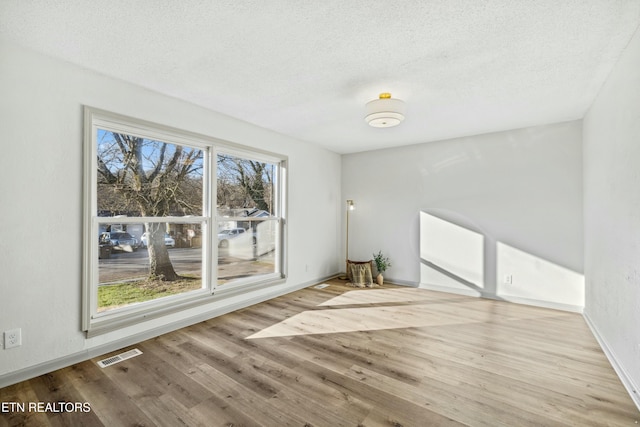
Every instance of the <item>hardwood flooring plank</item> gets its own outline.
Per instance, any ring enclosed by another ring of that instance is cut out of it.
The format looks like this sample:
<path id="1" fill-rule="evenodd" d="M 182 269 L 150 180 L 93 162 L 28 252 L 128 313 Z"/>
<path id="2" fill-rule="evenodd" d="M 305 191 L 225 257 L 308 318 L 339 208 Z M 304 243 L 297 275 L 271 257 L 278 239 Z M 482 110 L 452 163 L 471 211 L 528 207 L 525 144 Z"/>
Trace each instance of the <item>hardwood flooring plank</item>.
<path id="1" fill-rule="evenodd" d="M 200 333 L 206 333 L 212 345 L 219 351 L 238 362 L 240 362 L 253 372 L 252 377 L 261 377 L 270 382 L 280 382 L 284 379 L 289 388 L 300 381 L 300 374 L 294 372 L 292 368 L 273 362 L 257 353 L 246 348 L 247 341 L 228 340 L 228 334 L 218 328 L 208 328 Z M 332 414 L 326 414 L 325 408 L 320 408 L 319 414 L 325 414 L 318 418 L 318 414 L 314 414 L 314 409 L 318 408 L 317 404 L 312 400 L 307 399 L 308 395 L 312 394 L 308 384 L 306 388 L 293 387 L 296 392 L 280 391 L 270 397 L 270 405 L 276 409 L 287 413 L 294 409 L 298 410 L 302 407 L 308 406 L 304 412 L 307 416 L 306 421 L 309 421 L 309 415 L 315 415 L 311 418 L 314 422 L 324 421 L 324 425 L 341 425 L 340 423 L 336 424 L 336 420 L 328 420 L 327 415 L 330 419 Z M 323 389 L 322 393 L 317 393 L 318 397 L 327 398 L 327 391 Z M 254 398 L 253 405 L 255 410 L 257 398 Z M 193 330 L 192 336 L 201 336 Z M 307 396 L 303 397 L 304 392 Z"/>
<path id="2" fill-rule="evenodd" d="M 68 378 L 81 391 L 85 400 L 91 404 L 92 410 L 106 427 L 129 426 L 147 426 L 154 424 L 140 408 L 135 400 L 125 392 L 119 383 L 115 382 L 105 374 L 104 370 L 96 365 L 96 359 L 71 366 L 71 374 Z M 148 382 L 146 386 L 152 386 Z"/>
<path id="3" fill-rule="evenodd" d="M 188 408 L 183 405 L 176 399 L 172 396 L 168 395 L 162 395 L 158 398 L 148 397 L 144 397 L 138 400 L 140 408 L 153 422 L 155 426 L 170 427 L 180 427 L 178 426 L 193 427 L 200 426 L 205 427 L 211 425 L 210 420 L 200 418 L 191 410 L 193 407 Z M 202 403 L 205 400 L 201 400 L 198 404 Z"/>
<path id="4" fill-rule="evenodd" d="M 50 426 L 46 413 L 28 411 L 28 402 L 38 402 L 39 400 L 31 384 L 31 380 L 0 389 L 0 402 L 4 402 L 11 405 L 6 412 L 0 413 L 0 426 L 4 427 L 25 426 L 35 425 L 42 426 Z M 15 405 L 23 405 L 15 410 L 10 409 Z"/>
<path id="5" fill-rule="evenodd" d="M 188 375 L 176 368 L 175 361 L 166 357 L 166 353 L 162 351 L 155 345 L 143 343 L 137 346 L 144 354 L 124 362 L 131 362 L 132 367 L 120 373 L 121 382 L 125 381 L 123 377 L 129 376 L 129 381 L 145 384 L 151 382 L 158 385 L 160 389 L 159 397 L 166 396 L 171 396 L 187 408 L 194 406 L 208 397 L 208 393 L 206 389 L 197 384 L 190 381 Z M 130 375 L 139 368 L 140 376 Z"/>
<path id="6" fill-rule="evenodd" d="M 282 385 L 275 397 L 278 403 L 271 403 L 281 410 L 301 410 L 309 416 L 306 420 L 311 424 L 322 423 L 318 425 L 343 425 L 342 420 L 334 419 L 334 411 L 346 415 L 347 425 L 355 425 L 370 409 L 367 405 L 349 398 L 339 391 L 325 384 L 313 373 L 308 372 L 303 365 L 298 362 L 294 365 L 287 364 L 286 360 L 291 358 L 278 358 L 274 360 L 266 357 L 257 352 L 245 352 L 246 343 L 255 344 L 249 340 L 224 342 L 226 337 L 222 336 L 216 342 L 230 349 L 236 346 L 235 357 L 242 360 L 256 372 Z M 280 347 L 276 340 L 271 340 L 271 343 L 264 343 L 267 347 L 271 346 Z M 327 405 L 332 409 L 332 413 L 327 413 L 326 409 Z M 318 406 L 317 401 L 323 401 L 325 405 Z M 283 406 L 280 402 L 288 402 Z M 280 355 L 285 354 L 280 351 Z"/>
<path id="7" fill-rule="evenodd" d="M 210 399 L 211 404 L 225 412 L 220 421 L 224 420 L 224 425 L 241 425 L 245 423 L 252 425 L 296 425 L 302 422 L 300 414 L 278 411 L 269 403 L 273 399 L 277 399 L 276 395 L 267 398 L 261 393 L 241 382 L 236 381 L 236 377 L 231 377 L 207 364 L 196 367 L 192 374 L 193 379 L 212 391 L 215 398 Z M 201 410 L 206 405 L 200 405 Z"/>
<path id="8" fill-rule="evenodd" d="M 411 389 L 421 389 L 427 394 L 445 395 L 454 396 L 458 401 L 463 401 L 465 397 L 464 389 L 458 386 L 465 384 L 448 385 L 444 383 L 440 384 L 431 376 L 425 377 L 423 370 L 412 372 L 407 369 L 405 353 L 400 349 L 382 350 L 378 347 L 375 351 L 365 348 L 362 355 L 358 355 L 359 351 L 357 347 L 353 345 L 353 339 L 349 339 L 349 344 L 341 344 L 333 349 L 328 346 L 323 348 L 323 353 L 328 354 L 350 352 L 348 359 L 367 363 L 366 371 L 374 372 L 386 380 L 395 382 Z M 490 396 L 477 396 L 473 393 L 469 398 L 473 402 L 479 399 L 496 405 L 495 399 Z M 343 367 L 333 365 L 334 372 L 343 372 Z M 503 402 L 497 406 L 509 407 L 509 403 Z M 345 372 L 351 372 L 356 365 L 351 365 Z M 305 341 L 304 347 L 316 348 Z M 400 355 L 394 360 L 394 352 Z M 323 337 L 314 337 L 319 340 L 323 340 Z M 382 389 L 377 389 L 375 393 L 379 393 Z M 451 413 L 446 415 L 450 417 Z M 359 335 L 355 333 L 351 335 Z"/>
<path id="9" fill-rule="evenodd" d="M 337 404 L 324 398 L 326 408 L 330 408 L 331 412 L 346 418 L 353 415 L 353 407 L 344 403 L 360 402 L 359 404 L 372 408 L 364 419 L 370 418 L 372 412 L 376 412 L 376 408 L 384 408 L 387 425 L 429 425 L 429 421 L 436 425 L 457 425 L 453 421 L 427 408 L 412 404 L 387 393 L 380 389 L 371 390 L 353 383 L 347 384 L 342 380 L 348 380 L 347 376 L 341 376 L 340 372 L 345 371 L 344 367 L 327 363 L 319 358 L 309 357 L 306 363 L 300 364 L 296 371 L 301 373 L 302 377 L 316 384 L 313 386 L 320 391 L 326 388 L 333 389 L 332 395 L 344 404 Z M 413 424 L 407 420 L 422 420 L 421 424 Z M 295 351 L 294 346 L 289 346 L 288 351 Z M 346 425 L 365 425 L 361 422 Z M 308 392 L 303 395 L 307 398 Z M 299 351 L 303 347 L 297 347 Z M 323 425 L 334 425 L 332 424 L 319 424 Z"/>
<path id="10" fill-rule="evenodd" d="M 0 427 L 21 425 L 54 426 L 69 425 L 110 426 L 367 426 L 419 427 L 426 426 L 628 426 L 640 423 L 640 415 L 580 314 L 386 284 L 381 288 L 355 289 L 336 279 L 323 289 L 308 288 L 139 343 L 142 355 L 102 369 L 95 363 L 108 355 L 1 389 L 0 402 L 47 402 L 70 401 L 89 402 L 92 411 L 87 414 L 17 412 L 0 413 Z"/>
<path id="11" fill-rule="evenodd" d="M 32 380 L 31 384 L 38 400 L 30 402 L 38 404 L 35 410 L 38 411 L 44 410 L 48 419 L 49 425 L 54 426 L 74 426 L 78 423 L 86 425 L 99 425 L 100 423 L 96 415 L 92 411 L 87 411 L 81 406 L 80 410 L 76 410 L 76 403 L 80 404 L 84 403 L 84 397 L 75 388 L 74 384 L 68 380 L 70 368 L 65 368 L 39 377 Z"/>
<path id="12" fill-rule="evenodd" d="M 435 329 L 421 329 L 417 331 L 416 342 L 424 342 L 428 344 L 421 347 L 421 351 L 426 351 L 430 354 L 449 354 L 451 358 L 465 364 L 505 375 L 510 375 L 514 378 L 523 378 L 533 383 L 541 383 L 558 384 L 564 386 L 584 387 L 597 381 L 598 387 L 607 390 L 612 387 L 619 389 L 619 380 L 613 374 L 613 370 L 609 367 L 611 374 L 608 381 L 601 381 L 600 378 L 574 374 L 571 368 L 561 367 L 545 362 L 541 362 L 535 358 L 535 354 L 520 356 L 510 354 L 504 351 L 497 351 L 489 346 L 480 346 L 472 341 L 468 336 L 462 336 L 450 330 Z M 561 377 L 562 381 L 558 382 Z"/>

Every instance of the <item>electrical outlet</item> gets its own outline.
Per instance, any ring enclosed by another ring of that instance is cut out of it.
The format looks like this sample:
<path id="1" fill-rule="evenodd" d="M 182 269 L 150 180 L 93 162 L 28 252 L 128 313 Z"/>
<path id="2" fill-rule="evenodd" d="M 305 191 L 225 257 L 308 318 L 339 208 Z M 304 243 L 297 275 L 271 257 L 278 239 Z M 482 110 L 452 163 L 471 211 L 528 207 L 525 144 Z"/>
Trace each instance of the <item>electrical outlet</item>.
<path id="1" fill-rule="evenodd" d="M 513 284 L 513 276 L 511 274 L 507 274 L 505 275 L 504 276 L 504 283 L 507 284 Z"/>
<path id="2" fill-rule="evenodd" d="M 20 327 L 15 329 L 4 331 L 4 348 L 7 349 L 17 347 L 22 344 L 21 339 L 21 331 Z"/>

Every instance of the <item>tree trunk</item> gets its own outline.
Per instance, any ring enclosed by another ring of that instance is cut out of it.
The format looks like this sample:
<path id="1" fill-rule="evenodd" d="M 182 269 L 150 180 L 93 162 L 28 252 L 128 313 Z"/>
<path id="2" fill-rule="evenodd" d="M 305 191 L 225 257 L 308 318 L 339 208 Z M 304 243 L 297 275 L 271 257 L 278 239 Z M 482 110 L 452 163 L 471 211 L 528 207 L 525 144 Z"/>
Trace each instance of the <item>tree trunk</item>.
<path id="1" fill-rule="evenodd" d="M 165 228 L 164 224 L 158 223 L 145 223 L 148 238 L 147 242 L 149 258 L 149 279 L 157 279 L 165 281 L 175 281 L 179 278 L 174 269 L 169 257 L 168 251 L 164 240 L 165 232 Z"/>

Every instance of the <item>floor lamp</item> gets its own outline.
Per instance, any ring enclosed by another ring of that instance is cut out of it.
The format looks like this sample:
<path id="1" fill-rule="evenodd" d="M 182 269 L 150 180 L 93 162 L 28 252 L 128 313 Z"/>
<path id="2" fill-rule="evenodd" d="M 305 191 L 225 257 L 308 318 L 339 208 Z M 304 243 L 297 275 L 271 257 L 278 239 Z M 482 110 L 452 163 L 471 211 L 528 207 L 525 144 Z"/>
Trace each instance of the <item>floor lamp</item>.
<path id="1" fill-rule="evenodd" d="M 345 263 L 345 278 L 348 278 L 349 274 L 348 273 L 348 265 L 349 259 L 348 255 L 349 241 L 349 219 L 350 211 L 355 210 L 355 206 L 354 201 L 350 199 L 345 202 L 347 202 L 346 221 L 346 244 L 345 248 L 346 248 L 345 254 L 346 258 Z"/>

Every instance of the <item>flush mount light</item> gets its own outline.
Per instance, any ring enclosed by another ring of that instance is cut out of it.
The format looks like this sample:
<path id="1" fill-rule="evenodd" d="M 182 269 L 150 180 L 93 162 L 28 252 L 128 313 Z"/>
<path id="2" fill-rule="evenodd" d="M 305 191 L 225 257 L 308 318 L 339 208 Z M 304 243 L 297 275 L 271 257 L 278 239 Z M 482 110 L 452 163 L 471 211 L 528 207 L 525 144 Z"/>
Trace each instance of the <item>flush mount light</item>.
<path id="1" fill-rule="evenodd" d="M 371 101 L 366 104 L 366 113 L 365 120 L 370 126 L 382 128 L 395 126 L 401 123 L 404 119 L 404 115 L 405 105 L 403 101 L 398 99 L 392 99 L 390 93 L 381 93 L 378 99 Z"/>

